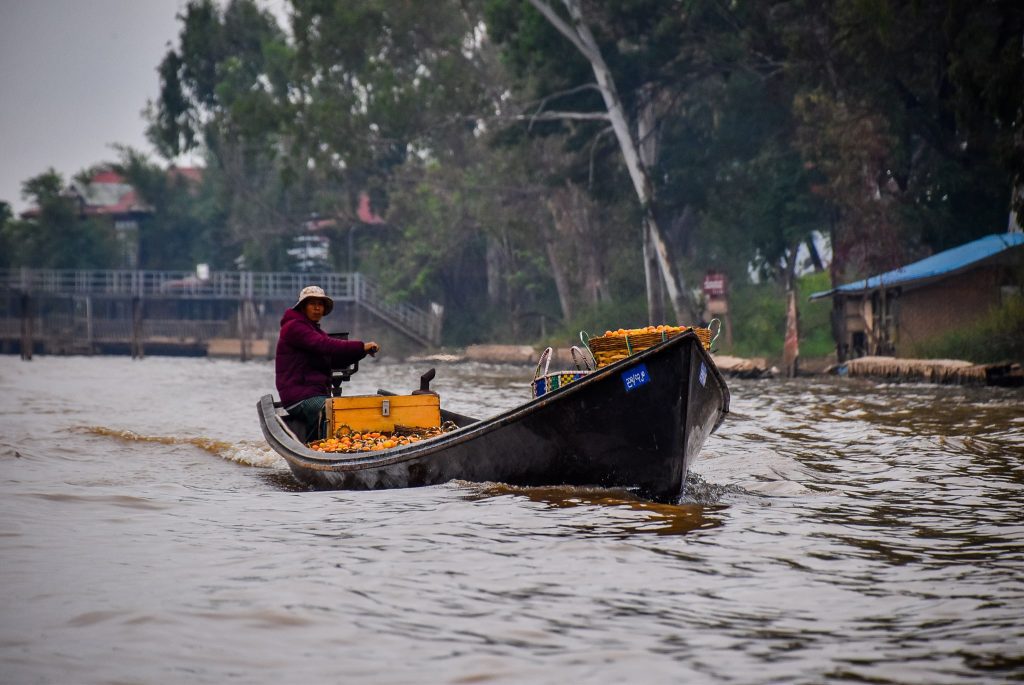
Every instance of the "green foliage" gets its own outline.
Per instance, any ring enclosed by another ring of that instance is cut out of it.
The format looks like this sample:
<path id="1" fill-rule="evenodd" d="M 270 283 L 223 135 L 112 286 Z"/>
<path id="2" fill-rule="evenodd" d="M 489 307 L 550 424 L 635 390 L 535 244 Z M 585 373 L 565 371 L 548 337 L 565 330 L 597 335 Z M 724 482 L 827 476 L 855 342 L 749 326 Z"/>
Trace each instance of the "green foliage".
<path id="1" fill-rule="evenodd" d="M 240 255 L 249 269 L 288 269 L 287 247 L 312 215 L 331 222 L 334 268 L 346 268 L 351 227 L 355 226 L 355 265 L 382 280 L 396 300 L 444 304 L 448 344 L 494 339 L 528 340 L 545 336 L 646 323 L 640 220 L 643 212 L 607 120 L 534 117 L 544 112 L 603 112 L 589 61 L 525 0 L 439 0 L 428 7 L 405 0 L 290 0 L 288 32 L 255 0 L 187 0 L 181 12 L 180 34 L 159 65 L 160 95 L 149 111 L 150 137 L 166 157 L 201 149 L 208 162 L 199 187 L 178 185 L 136 152 L 123 155 L 120 168 L 155 212 L 139 229 L 143 267 L 190 268 L 197 260 L 228 269 Z M 579 5 L 610 70 L 634 136 L 642 113 L 652 115 L 651 208 L 666 236 L 673 263 L 693 281 L 708 269 L 723 270 L 731 278 L 735 353 L 774 357 L 782 351 L 784 285 L 795 271 L 797 250 L 813 230 L 830 237 L 838 280 L 868 275 L 1000 229 L 1024 168 L 1022 133 L 1024 15 L 1010 2 L 768 1 L 725 3 L 700 0 L 587 0 Z M 116 253 L 109 227 L 78 217 L 62 195 L 62 178 L 45 174 L 25 182 L 41 213 L 29 223 L 7 215 L 0 224 L 0 260 L 6 265 L 109 264 Z M 804 358 L 831 353 L 828 301 L 807 303 L 806 294 L 832 285 L 822 273 L 800 279 L 801 351 Z M 387 226 L 362 226 L 355 210 L 364 191 Z M 748 282 L 753 268 L 762 284 Z"/>
<path id="2" fill-rule="evenodd" d="M 730 294 L 730 313 L 732 322 L 734 346 L 730 353 L 746 357 L 761 356 L 773 359 L 781 356 L 785 330 L 785 294 L 781 287 L 774 283 L 740 283 L 734 285 Z"/>
<path id="3" fill-rule="evenodd" d="M 1022 178 L 1021 109 L 1024 93 L 1019 37 L 1024 31 L 1024 14 L 1006 2 L 974 3 L 952 0 L 948 2 L 795 2 L 775 16 L 787 44 L 788 80 L 794 83 L 797 149 L 820 176 L 816 189 L 832 208 L 836 272 L 843 281 L 890 269 L 920 256 L 970 241 L 1004 225 L 1014 186 Z"/>
<path id="4" fill-rule="evenodd" d="M 169 159 L 203 144 L 210 145 L 217 139 L 244 138 L 250 141 L 265 140 L 276 132 L 287 111 L 282 105 L 286 95 L 288 60 L 284 34 L 270 13 L 261 9 L 251 0 L 230 0 L 222 10 L 211 0 L 190 0 L 180 17 L 183 24 L 177 49 L 170 49 L 157 70 L 160 76 L 160 97 L 150 110 L 149 137 Z"/>
<path id="5" fill-rule="evenodd" d="M 1024 363 L 1024 298 L 1008 298 L 1001 306 L 995 307 L 973 325 L 956 330 L 918 344 L 910 352 L 910 356 L 922 358 L 949 359 L 961 359 L 980 364 L 1013 361 Z"/>
<path id="6" fill-rule="evenodd" d="M 5 260 L 9 267 L 22 267 L 62 269 L 93 269 L 112 268 L 120 265 L 120 251 L 112 223 L 108 220 L 80 215 L 78 198 L 64 193 L 64 180 L 58 173 L 51 169 L 25 181 L 23 185 L 23 196 L 34 203 L 38 213 L 34 218 L 22 220 L 9 219 L 3 222 L 0 243 L 9 248 Z"/>
<path id="7" fill-rule="evenodd" d="M 390 199 L 388 228 L 367 227 L 361 230 L 363 244 L 369 243 L 370 249 L 362 251 L 359 267 L 377 275 L 396 300 L 441 303 L 446 309 L 444 333 L 446 344 L 463 344 L 496 340 L 527 339 L 537 336 L 541 315 L 550 317 L 558 307 L 552 300 L 554 290 L 543 253 L 536 250 L 538 197 L 511 191 L 500 182 L 513 182 L 518 172 L 516 161 L 497 155 L 489 159 L 490 167 L 481 164 L 482 144 L 464 147 L 460 166 L 410 161 L 396 170 Z M 519 209 L 515 213 L 508 211 L 509 204 Z"/>
<path id="8" fill-rule="evenodd" d="M 829 274 L 824 272 L 806 274 L 798 279 L 798 302 L 800 321 L 800 352 L 802 358 L 820 358 L 835 354 L 835 342 L 832 336 L 831 322 L 832 302 L 830 297 L 814 301 L 808 301 L 808 297 L 813 293 L 829 290 L 831 286 Z"/>
<path id="9" fill-rule="evenodd" d="M 167 216 L 148 228 L 150 237 L 188 240 L 191 234 L 196 243 L 171 258 L 191 261 L 201 255 L 230 250 L 205 261 L 223 265 L 242 255 L 249 268 L 280 268 L 287 262 L 280 247 L 296 234 L 303 220 L 318 209 L 314 200 L 321 187 L 308 173 L 297 171 L 293 162 L 283 156 L 295 134 L 287 128 L 295 119 L 292 77 L 294 50 L 271 14 L 251 0 L 231 0 L 222 6 L 212 0 L 190 0 L 181 15 L 182 27 L 177 46 L 168 51 L 159 68 L 160 96 L 148 111 L 150 139 L 167 158 L 195 149 L 205 149 L 208 161 L 203 186 L 199 191 L 204 219 L 190 228 L 190 220 L 199 218 L 186 207 L 166 205 Z M 152 197 L 172 203 L 172 189 L 145 183 Z M 148 263 L 158 259 L 154 251 L 145 251 Z"/>
<path id="10" fill-rule="evenodd" d="M 642 292 L 634 294 L 632 298 L 622 298 L 589 306 L 581 309 L 569 322 L 564 323 L 551 332 L 546 340 L 541 340 L 542 344 L 556 346 L 580 345 L 580 334 L 584 332 L 591 337 L 601 336 L 606 330 L 614 330 L 620 328 L 635 328 L 646 326 L 647 309 L 645 299 Z"/>
<path id="11" fill-rule="evenodd" d="M 135 190 L 152 212 L 140 220 L 139 235 L 139 267 L 145 269 L 168 270 L 193 270 L 197 263 L 206 263 L 217 269 L 233 268 L 227 261 L 231 254 L 225 241 L 225 216 L 212 192 L 213 184 L 194 181 L 173 169 L 166 170 L 150 162 L 138 151 L 121 148 L 121 162 L 113 166 Z"/>
<path id="12" fill-rule="evenodd" d="M 785 333 L 785 292 L 776 283 L 763 283 L 746 283 L 735 286 L 730 294 L 730 300 L 734 345 L 732 350 L 723 349 L 724 352 L 741 356 L 763 357 L 775 361 L 781 357 Z M 812 293 L 830 288 L 828 273 L 822 272 L 804 275 L 798 279 L 798 309 L 800 325 L 800 356 L 805 359 L 826 357 L 834 353 L 835 346 L 831 333 L 830 321 L 831 303 L 830 299 L 808 302 L 807 297 Z M 721 337 L 718 345 L 725 348 Z"/>
<path id="13" fill-rule="evenodd" d="M 0 268 L 8 268 L 12 266 L 11 259 L 14 250 L 9 234 L 8 224 L 13 220 L 13 213 L 10 206 L 7 202 L 0 201 Z"/>

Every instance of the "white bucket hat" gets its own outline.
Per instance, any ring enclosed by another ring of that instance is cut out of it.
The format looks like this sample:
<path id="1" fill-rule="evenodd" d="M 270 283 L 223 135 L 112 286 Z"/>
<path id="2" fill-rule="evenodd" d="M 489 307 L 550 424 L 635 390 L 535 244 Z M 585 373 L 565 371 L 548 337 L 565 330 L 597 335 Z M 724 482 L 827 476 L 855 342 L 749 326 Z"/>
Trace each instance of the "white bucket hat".
<path id="1" fill-rule="evenodd" d="M 305 287 L 301 291 L 297 302 L 292 308 L 298 311 L 301 311 L 304 301 L 308 299 L 315 298 L 323 300 L 325 304 L 324 316 L 328 315 L 333 309 L 334 304 L 332 299 L 326 295 L 325 291 L 319 286 L 314 285 Z"/>

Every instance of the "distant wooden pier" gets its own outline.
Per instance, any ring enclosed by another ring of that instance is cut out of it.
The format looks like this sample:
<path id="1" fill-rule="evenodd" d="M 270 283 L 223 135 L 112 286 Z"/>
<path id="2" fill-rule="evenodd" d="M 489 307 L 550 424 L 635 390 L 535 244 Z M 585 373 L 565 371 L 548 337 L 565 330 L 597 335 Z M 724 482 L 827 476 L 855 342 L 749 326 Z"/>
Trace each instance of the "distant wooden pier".
<path id="1" fill-rule="evenodd" d="M 946 384 L 1019 386 L 1024 384 L 1024 375 L 1020 364 L 1012 362 L 996 364 L 974 364 L 970 361 L 934 359 L 909 359 L 881 356 L 860 357 L 838 365 L 835 370 L 838 374 L 853 377 L 864 377 L 889 380 Z"/>
<path id="2" fill-rule="evenodd" d="M 137 358 L 149 353 L 180 354 L 236 354 L 243 359 L 272 354 L 282 312 L 293 304 L 302 286 L 320 284 L 335 302 L 336 313 L 330 317 L 349 332 L 371 331 L 401 339 L 404 345 L 420 349 L 434 347 L 440 343 L 442 311 L 437 305 L 428 310 L 405 303 L 391 302 L 377 283 L 361 273 L 211 272 L 208 278 L 198 279 L 194 273 L 173 271 L 0 269 L 0 352 L 31 358 L 34 351 L 49 354 L 130 354 Z"/>

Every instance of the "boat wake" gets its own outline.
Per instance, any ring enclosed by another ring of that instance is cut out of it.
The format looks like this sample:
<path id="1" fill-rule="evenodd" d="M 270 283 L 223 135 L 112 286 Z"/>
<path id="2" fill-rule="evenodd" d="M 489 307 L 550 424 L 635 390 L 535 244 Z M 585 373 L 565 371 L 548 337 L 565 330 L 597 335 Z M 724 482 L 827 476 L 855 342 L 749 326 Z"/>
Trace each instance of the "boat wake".
<path id="1" fill-rule="evenodd" d="M 151 443 L 167 445 L 188 445 L 198 448 L 223 459 L 244 465 L 265 468 L 287 468 L 287 463 L 264 443 L 255 441 L 228 442 L 204 437 L 154 436 L 140 434 L 133 431 L 117 429 L 100 426 L 83 426 L 73 429 L 79 432 L 131 442 Z"/>
<path id="2" fill-rule="evenodd" d="M 684 492 L 677 502 L 681 504 L 692 504 L 709 505 L 720 504 L 730 496 L 759 496 L 759 493 L 753 492 L 743 487 L 733 484 L 725 485 L 709 482 L 699 475 L 692 472 L 687 475 Z"/>
<path id="3" fill-rule="evenodd" d="M 248 441 L 231 444 L 225 449 L 216 454 L 223 458 L 244 465 L 265 468 L 288 469 L 287 462 L 279 455 L 262 442 Z"/>

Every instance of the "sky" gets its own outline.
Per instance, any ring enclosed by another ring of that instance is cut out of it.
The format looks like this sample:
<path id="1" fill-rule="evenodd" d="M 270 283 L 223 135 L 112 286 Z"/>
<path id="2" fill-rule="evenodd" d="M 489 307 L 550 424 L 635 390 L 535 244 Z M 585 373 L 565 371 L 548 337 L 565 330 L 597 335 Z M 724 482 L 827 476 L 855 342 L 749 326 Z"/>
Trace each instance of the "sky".
<path id="1" fill-rule="evenodd" d="M 0 0 L 0 201 L 8 201 L 17 213 L 29 205 L 21 196 L 21 183 L 52 167 L 67 180 L 85 168 L 118 158 L 112 144 L 128 145 L 162 162 L 146 139 L 142 113 L 148 101 L 157 99 L 159 88 L 157 68 L 167 51 L 176 44 L 181 25 L 175 17 L 186 8 L 187 0 Z M 266 0 L 260 4 L 281 15 L 282 0 Z M 196 159 L 184 158 L 178 164 L 196 163 Z"/>

